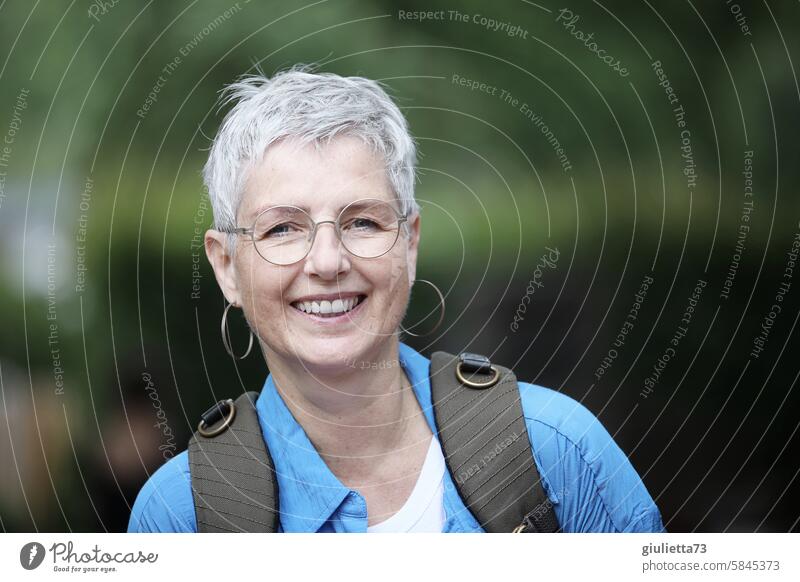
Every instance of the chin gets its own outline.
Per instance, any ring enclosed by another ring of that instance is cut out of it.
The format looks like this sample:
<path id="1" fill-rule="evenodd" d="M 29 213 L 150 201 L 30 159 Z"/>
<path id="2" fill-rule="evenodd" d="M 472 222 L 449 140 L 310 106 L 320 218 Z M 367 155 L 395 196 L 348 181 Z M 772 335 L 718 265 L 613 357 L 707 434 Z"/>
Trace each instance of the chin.
<path id="1" fill-rule="evenodd" d="M 348 335 L 339 337 L 318 337 L 303 338 L 295 336 L 293 340 L 294 345 L 290 349 L 295 357 L 310 369 L 327 373 L 354 369 L 354 363 L 363 359 L 365 354 L 370 348 L 362 334 L 355 338 Z"/>

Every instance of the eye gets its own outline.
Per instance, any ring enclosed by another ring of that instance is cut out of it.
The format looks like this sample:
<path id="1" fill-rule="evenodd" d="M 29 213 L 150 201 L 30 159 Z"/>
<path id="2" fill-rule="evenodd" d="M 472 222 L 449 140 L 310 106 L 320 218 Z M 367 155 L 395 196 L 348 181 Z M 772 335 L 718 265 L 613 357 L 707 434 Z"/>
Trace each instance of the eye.
<path id="1" fill-rule="evenodd" d="M 286 234 L 289 230 L 289 224 L 282 224 L 277 226 L 270 229 L 264 236 L 278 236 L 282 234 Z"/>
<path id="2" fill-rule="evenodd" d="M 295 235 L 302 230 L 298 225 L 286 222 L 288 223 L 282 223 L 265 229 L 258 233 L 258 240 L 269 239 L 275 239 L 284 238 L 293 235 Z"/>
<path id="3" fill-rule="evenodd" d="M 379 228 L 378 223 L 368 218 L 359 217 L 351 221 L 347 226 L 347 228 L 352 228 L 360 230 L 374 230 Z"/>

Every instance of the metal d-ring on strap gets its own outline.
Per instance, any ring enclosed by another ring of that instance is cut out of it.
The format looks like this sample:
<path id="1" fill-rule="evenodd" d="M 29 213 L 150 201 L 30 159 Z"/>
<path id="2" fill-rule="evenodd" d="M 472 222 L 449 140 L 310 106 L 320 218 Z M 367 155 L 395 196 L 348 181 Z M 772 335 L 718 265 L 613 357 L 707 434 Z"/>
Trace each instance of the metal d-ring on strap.
<path id="1" fill-rule="evenodd" d="M 233 399 L 220 400 L 203 414 L 197 428 L 198 433 L 207 438 L 215 437 L 225 431 L 233 421 L 236 415 L 236 408 Z M 210 429 L 209 427 L 219 422 L 225 414 L 223 421 L 216 428 Z"/>
<path id="2" fill-rule="evenodd" d="M 455 368 L 455 373 L 458 380 L 463 384 L 469 387 L 479 389 L 484 389 L 493 386 L 498 382 L 500 374 L 498 369 L 493 365 L 487 357 L 481 355 L 464 352 L 459 355 L 459 360 Z M 464 376 L 462 369 L 470 373 L 472 378 L 475 373 L 487 374 L 491 371 L 492 375 L 488 380 L 481 382 L 477 382 Z"/>

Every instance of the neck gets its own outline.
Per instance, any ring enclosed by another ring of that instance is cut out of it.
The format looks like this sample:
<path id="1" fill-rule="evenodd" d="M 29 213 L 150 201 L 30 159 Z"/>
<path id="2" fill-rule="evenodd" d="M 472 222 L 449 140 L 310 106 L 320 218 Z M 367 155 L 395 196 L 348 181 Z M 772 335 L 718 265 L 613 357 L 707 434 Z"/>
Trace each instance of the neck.
<path id="1" fill-rule="evenodd" d="M 393 336 L 376 353 L 332 370 L 316 370 L 299 361 L 291 361 L 274 354 L 268 355 L 268 361 L 275 385 L 290 411 L 304 429 L 317 450 L 334 473 L 345 482 L 351 477 L 363 478 L 382 470 L 407 445 L 416 446 L 430 436 L 430 430 L 403 369 L 399 364 L 399 349 L 397 337 Z"/>

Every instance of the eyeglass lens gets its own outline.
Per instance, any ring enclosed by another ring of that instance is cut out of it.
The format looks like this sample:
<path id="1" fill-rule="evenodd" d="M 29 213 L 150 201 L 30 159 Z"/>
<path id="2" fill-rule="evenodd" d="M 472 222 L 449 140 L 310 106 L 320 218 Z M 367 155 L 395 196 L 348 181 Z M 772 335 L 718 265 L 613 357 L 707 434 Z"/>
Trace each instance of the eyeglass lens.
<path id="1" fill-rule="evenodd" d="M 372 258 L 383 255 L 393 247 L 398 237 L 399 231 L 398 214 L 390 203 L 375 199 L 354 201 L 342 210 L 335 225 L 338 236 L 346 250 L 357 257 Z M 315 237 L 314 222 L 308 214 L 299 208 L 288 206 L 279 206 L 271 208 L 259 215 L 253 229 L 253 239 L 259 254 L 268 261 L 280 265 L 287 265 L 299 261 L 307 255 Z"/>

